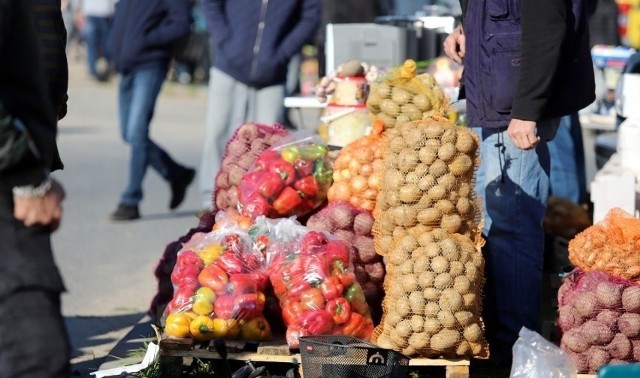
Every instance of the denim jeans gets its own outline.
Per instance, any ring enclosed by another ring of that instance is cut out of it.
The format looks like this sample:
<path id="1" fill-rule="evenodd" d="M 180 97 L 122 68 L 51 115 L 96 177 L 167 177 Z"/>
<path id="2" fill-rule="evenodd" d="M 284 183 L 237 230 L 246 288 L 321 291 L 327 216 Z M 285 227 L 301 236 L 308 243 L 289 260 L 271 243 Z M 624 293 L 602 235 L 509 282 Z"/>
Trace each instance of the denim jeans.
<path id="1" fill-rule="evenodd" d="M 87 48 L 87 60 L 90 74 L 95 77 L 98 74 L 96 70 L 96 62 L 98 58 L 103 57 L 110 61 L 108 47 L 107 47 L 111 26 L 111 18 L 105 17 L 87 16 L 86 20 L 85 33 Z"/>
<path id="2" fill-rule="evenodd" d="M 550 176 L 551 184 L 550 193 L 554 196 L 567 199 L 577 204 L 587 201 L 585 177 L 585 171 L 582 144 L 581 146 L 582 137 L 579 122 L 577 124 L 573 116 L 568 115 L 561 118 L 557 133 L 554 139 L 548 143 L 551 160 L 551 167 Z M 578 127 L 578 132 L 573 131 Z"/>
<path id="3" fill-rule="evenodd" d="M 553 138 L 557 125 L 557 120 L 547 125 L 539 125 L 538 134 L 541 140 L 535 149 L 526 151 L 515 147 L 505 129 L 473 129 L 481 135 L 480 158 L 481 162 L 476 175 L 476 191 L 483 203 L 484 235 L 486 242 L 483 252 L 485 260 L 485 279 L 483 308 L 487 339 L 492 347 L 491 354 L 509 354 L 522 326 L 540 332 L 539 314 L 544 252 L 544 233 L 542 225 L 548 199 L 550 162 L 547 140 Z"/>
<path id="4" fill-rule="evenodd" d="M 170 183 L 178 179 L 183 172 L 185 168 L 178 164 L 159 146 L 149 138 L 149 129 L 155 106 L 156 101 L 168 70 L 167 64 L 159 64 L 151 66 L 146 66 L 121 75 L 119 87 L 119 112 L 121 137 L 131 146 L 131 151 L 129 171 L 129 179 L 127 187 L 122 195 L 121 203 L 129 205 L 137 205 L 143 198 L 142 183 L 148 166 L 150 166 L 160 174 L 164 179 Z"/>

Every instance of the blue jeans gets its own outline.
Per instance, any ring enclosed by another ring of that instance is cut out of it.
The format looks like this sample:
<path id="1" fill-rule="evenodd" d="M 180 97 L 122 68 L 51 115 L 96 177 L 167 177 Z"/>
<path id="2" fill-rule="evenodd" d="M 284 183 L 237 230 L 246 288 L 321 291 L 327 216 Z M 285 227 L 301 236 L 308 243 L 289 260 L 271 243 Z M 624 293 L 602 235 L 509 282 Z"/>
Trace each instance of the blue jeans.
<path id="1" fill-rule="evenodd" d="M 577 124 L 573 116 L 568 115 L 561 118 L 557 133 L 554 139 L 548 143 L 551 160 L 551 169 L 550 173 L 551 185 L 551 195 L 558 197 L 567 199 L 577 204 L 582 203 L 586 201 L 586 185 L 585 180 L 583 151 L 581 143 L 582 139 L 579 122 Z M 575 132 L 576 127 L 579 130 Z"/>
<path id="2" fill-rule="evenodd" d="M 131 153 L 129 171 L 129 179 L 127 187 L 122 195 L 121 203 L 129 205 L 137 205 L 143 198 L 142 183 L 148 166 L 152 167 L 169 183 L 176 181 L 183 172 L 185 168 L 178 164 L 160 147 L 149 138 L 149 129 L 155 106 L 156 101 L 168 70 L 166 63 L 152 66 L 146 66 L 121 75 L 119 87 L 119 112 L 121 137 L 131 146 Z"/>
<path id="3" fill-rule="evenodd" d="M 505 129 L 473 129 L 481 135 L 480 162 L 476 177 L 476 192 L 482 200 L 484 224 L 483 235 L 487 241 L 483 253 L 485 260 L 485 279 L 483 308 L 487 339 L 492 347 L 491 355 L 497 357 L 501 354 L 510 355 L 511 348 L 522 326 L 540 332 L 539 314 L 544 252 L 544 233 L 542 225 L 548 199 L 550 162 L 547 139 L 553 138 L 556 126 L 539 125 L 541 141 L 535 149 L 527 151 L 516 148 Z"/>
<path id="4" fill-rule="evenodd" d="M 86 16 L 85 36 L 87 47 L 87 58 L 89 71 L 92 76 L 97 76 L 96 65 L 97 58 L 103 57 L 110 61 L 109 52 L 107 47 L 111 26 L 111 19 L 107 17 Z"/>

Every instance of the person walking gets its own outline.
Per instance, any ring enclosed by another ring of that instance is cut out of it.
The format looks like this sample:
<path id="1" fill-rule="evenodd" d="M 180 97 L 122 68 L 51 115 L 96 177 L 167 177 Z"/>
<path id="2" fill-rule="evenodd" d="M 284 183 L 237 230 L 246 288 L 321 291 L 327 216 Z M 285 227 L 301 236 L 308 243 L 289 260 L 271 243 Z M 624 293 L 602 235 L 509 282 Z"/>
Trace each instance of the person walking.
<path id="1" fill-rule="evenodd" d="M 115 4 L 116 0 L 76 0 L 76 6 L 77 18 L 81 19 L 81 24 L 84 25 L 84 35 L 86 44 L 87 62 L 90 75 L 97 80 L 102 81 L 108 80 L 110 71 L 110 61 L 109 52 L 107 47 L 110 33 Z"/>
<path id="2" fill-rule="evenodd" d="M 548 198 L 550 161 L 547 141 L 554 137 L 561 116 L 575 113 L 595 100 L 594 76 L 589 46 L 588 19 L 588 0 L 575 0 L 560 2 L 552 0 L 478 1 L 461 0 L 464 21 L 444 41 L 444 52 L 456 62 L 463 63 L 468 125 L 479 129 L 482 139 L 476 189 L 484 205 L 484 235 L 486 244 L 483 250 L 486 280 L 483 305 L 486 334 L 490 347 L 490 366 L 510 366 L 512 347 L 522 326 L 540 332 L 539 316 L 544 248 L 544 235 L 542 224 Z"/>
<path id="3" fill-rule="evenodd" d="M 56 145 L 56 113 L 47 92 L 45 76 L 31 3 L 21 0 L 0 0 L 0 75 L 0 254 L 2 261 L 0 268 L 0 377 L 32 377 L 67 378 L 71 375 L 70 360 L 70 342 L 61 312 L 60 294 L 66 289 L 55 262 L 51 245 L 51 234 L 59 227 L 62 215 L 62 204 L 65 194 L 61 184 L 50 176 L 51 172 L 63 167 Z M 54 2 L 58 12 L 49 14 L 61 17 L 59 0 Z M 51 4 L 38 4 L 41 11 Z M 65 38 L 52 32 L 51 38 Z M 50 20 L 52 26 L 62 18 Z"/>
<path id="4" fill-rule="evenodd" d="M 157 98 L 167 74 L 172 54 L 173 44 L 188 33 L 190 27 L 189 0 L 120 0 L 116 6 L 110 46 L 112 61 L 116 70 L 120 73 L 118 98 L 120 129 L 123 140 L 130 145 L 131 152 L 128 183 L 117 208 L 111 215 L 111 219 L 115 221 L 133 220 L 140 218 L 139 205 L 143 197 L 142 183 L 149 165 L 170 184 L 171 195 L 169 207 L 172 211 L 183 202 L 187 188 L 195 176 L 195 170 L 182 165 L 173 160 L 170 155 L 149 137 L 149 130 Z"/>
<path id="5" fill-rule="evenodd" d="M 211 39 L 213 54 L 213 63 L 210 74 L 205 136 L 200 171 L 200 191 L 203 209 L 210 211 L 213 205 L 212 196 L 214 182 L 226 144 L 237 127 L 247 122 L 276 123 L 282 111 L 289 62 L 293 56 L 300 53 L 303 45 L 311 41 L 319 25 L 321 16 L 321 0 L 262 1 L 244 0 L 201 0 L 201 7 Z"/>

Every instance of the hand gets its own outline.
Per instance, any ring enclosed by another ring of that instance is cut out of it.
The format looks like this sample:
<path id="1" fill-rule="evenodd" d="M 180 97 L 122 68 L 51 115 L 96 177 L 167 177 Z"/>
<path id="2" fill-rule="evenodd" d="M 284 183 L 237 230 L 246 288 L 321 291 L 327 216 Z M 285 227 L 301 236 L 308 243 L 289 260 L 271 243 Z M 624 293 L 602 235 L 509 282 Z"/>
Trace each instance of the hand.
<path id="1" fill-rule="evenodd" d="M 443 43 L 444 51 L 446 55 L 457 63 L 461 64 L 464 58 L 465 54 L 465 37 L 463 31 L 462 25 L 460 25 L 454 29 L 453 32 L 449 34 Z"/>
<path id="2" fill-rule="evenodd" d="M 50 228 L 52 232 L 58 229 L 62 214 L 62 208 L 61 204 L 65 196 L 64 188 L 56 180 L 52 179 L 51 187 L 47 193 L 41 197 L 28 197 L 14 196 L 14 215 L 17 219 L 22 221 L 27 226 L 32 226 L 37 224 L 41 224 Z"/>
<path id="3" fill-rule="evenodd" d="M 540 139 L 536 134 L 536 122 L 516 119 L 512 119 L 508 127 L 507 132 L 515 146 L 524 150 L 529 150 L 535 148 L 538 143 L 539 143 Z"/>

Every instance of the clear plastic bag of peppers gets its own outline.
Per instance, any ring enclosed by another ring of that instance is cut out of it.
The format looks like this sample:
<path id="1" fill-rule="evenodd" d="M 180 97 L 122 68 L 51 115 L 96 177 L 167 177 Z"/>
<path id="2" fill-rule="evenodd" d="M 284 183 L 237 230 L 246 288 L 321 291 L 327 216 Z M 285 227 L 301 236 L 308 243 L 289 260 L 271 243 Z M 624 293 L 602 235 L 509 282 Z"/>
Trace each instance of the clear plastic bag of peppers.
<path id="1" fill-rule="evenodd" d="M 332 170 L 326 143 L 318 135 L 311 135 L 305 132 L 296 132 L 283 139 L 275 146 L 265 151 L 257 158 L 253 167 L 243 176 L 238 190 L 239 202 L 238 206 L 241 213 L 253 218 L 263 215 L 272 218 L 295 216 L 303 216 L 320 206 L 325 201 L 328 190 L 332 183 Z"/>
<path id="2" fill-rule="evenodd" d="M 215 338 L 238 339 L 249 341 L 266 341 L 271 335 L 271 327 L 263 313 L 266 303 L 265 292 L 269 283 L 269 278 L 264 269 L 265 260 L 259 248 L 248 235 L 246 228 L 223 212 L 219 212 L 216 217 L 216 224 L 212 232 L 195 234 L 182 248 L 177 255 L 177 261 L 172 272 L 171 278 L 175 294 L 165 310 L 163 322 L 165 334 L 172 337 L 190 337 L 198 341 L 210 340 Z"/>
<path id="3" fill-rule="evenodd" d="M 256 225 L 262 224 L 263 230 L 257 231 L 269 234 L 269 242 L 266 255 L 267 261 L 267 269 L 274 292 L 279 301 L 286 330 L 286 340 L 290 348 L 299 348 L 299 337 L 315 335 L 347 335 L 366 340 L 371 337 L 374 327 L 369 308 L 362 288 L 356 279 L 350 258 L 351 254 L 350 247 L 342 240 L 328 233 L 312 230 L 289 218 L 271 220 L 261 217 L 256 220 Z"/>

